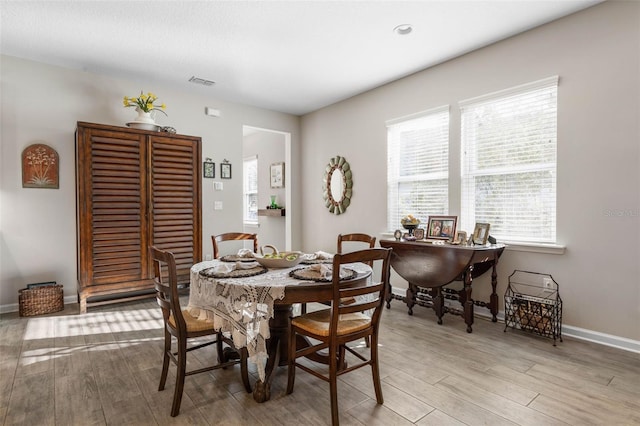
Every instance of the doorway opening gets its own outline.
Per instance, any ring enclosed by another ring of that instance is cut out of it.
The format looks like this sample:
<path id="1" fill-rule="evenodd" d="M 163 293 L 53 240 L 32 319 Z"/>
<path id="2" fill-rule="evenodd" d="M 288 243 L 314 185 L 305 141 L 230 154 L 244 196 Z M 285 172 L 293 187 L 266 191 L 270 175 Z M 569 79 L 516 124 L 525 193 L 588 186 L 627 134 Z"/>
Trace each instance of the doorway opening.
<path id="1" fill-rule="evenodd" d="M 271 244 L 279 249 L 288 251 L 292 249 L 292 219 L 293 209 L 291 185 L 291 133 L 245 125 L 243 125 L 243 159 L 255 156 L 257 160 L 257 209 L 266 209 L 266 206 L 271 205 L 271 197 L 275 196 L 277 205 L 285 208 L 285 217 L 269 216 L 258 216 L 258 223 L 244 223 L 244 232 L 258 233 L 258 240 L 260 245 Z M 270 173 L 271 164 L 284 163 L 284 187 L 271 188 Z"/>

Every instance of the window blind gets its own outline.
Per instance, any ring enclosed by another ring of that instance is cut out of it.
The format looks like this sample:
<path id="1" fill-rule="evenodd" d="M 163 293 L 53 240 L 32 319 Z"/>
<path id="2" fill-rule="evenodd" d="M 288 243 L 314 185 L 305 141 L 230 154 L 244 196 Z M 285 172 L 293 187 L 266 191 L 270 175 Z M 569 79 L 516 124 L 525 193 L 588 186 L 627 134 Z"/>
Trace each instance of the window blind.
<path id="1" fill-rule="evenodd" d="M 429 215 L 440 215 L 448 213 L 449 108 L 446 106 L 387 122 L 388 136 L 388 165 L 387 170 L 388 230 L 400 228 L 400 221 L 403 216 L 412 214 L 426 224 Z"/>
<path id="2" fill-rule="evenodd" d="M 461 223 L 459 228 L 473 230 L 476 222 L 490 223 L 490 234 L 502 241 L 549 243 L 556 243 L 557 92 L 558 77 L 543 80 L 471 100 L 460 102 L 461 117 L 462 175 Z"/>

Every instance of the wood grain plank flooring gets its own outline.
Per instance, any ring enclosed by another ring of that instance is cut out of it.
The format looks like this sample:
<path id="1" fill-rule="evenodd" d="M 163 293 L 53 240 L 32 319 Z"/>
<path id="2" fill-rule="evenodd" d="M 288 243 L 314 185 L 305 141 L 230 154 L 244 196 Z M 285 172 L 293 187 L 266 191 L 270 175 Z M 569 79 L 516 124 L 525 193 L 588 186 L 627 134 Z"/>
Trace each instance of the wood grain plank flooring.
<path id="1" fill-rule="evenodd" d="M 640 425 L 640 355 L 569 338 L 552 346 L 552 341 L 513 329 L 504 330 L 504 324 L 476 318 L 472 334 L 466 333 L 463 319 L 449 314 L 439 326 L 432 310 L 418 306 L 410 317 L 403 303 L 393 300 L 391 309 L 383 312 L 380 334 L 380 366 L 385 404 L 376 404 L 370 370 L 361 369 L 340 377 L 338 389 L 341 425 L 411 425 L 426 426 L 493 425 Z M 322 425 L 330 424 L 329 385 L 298 369 L 294 393 L 286 396 L 286 368 L 279 368 L 273 381 L 270 401 L 259 405 L 243 388 L 237 367 L 187 377 L 180 415 L 174 419 L 169 415 L 175 381 L 175 369 L 171 367 L 165 390 L 158 392 L 163 338 L 160 311 L 153 299 L 94 308 L 81 316 L 77 305 L 68 305 L 62 313 L 22 319 L 16 314 L 0 315 L 0 425 Z M 216 358 L 215 346 L 188 356 L 188 369 L 206 365 Z M 252 381 L 257 378 L 256 366 L 250 366 Z"/>

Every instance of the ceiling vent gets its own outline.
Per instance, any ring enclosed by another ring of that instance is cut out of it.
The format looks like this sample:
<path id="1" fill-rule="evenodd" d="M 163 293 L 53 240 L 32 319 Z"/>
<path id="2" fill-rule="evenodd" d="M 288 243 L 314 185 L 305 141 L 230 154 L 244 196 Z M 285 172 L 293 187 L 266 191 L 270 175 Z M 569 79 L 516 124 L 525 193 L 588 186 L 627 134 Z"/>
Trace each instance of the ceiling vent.
<path id="1" fill-rule="evenodd" d="M 213 81 L 200 78 L 193 76 L 189 79 L 189 82 L 206 86 L 211 86 L 215 84 L 215 82 Z"/>

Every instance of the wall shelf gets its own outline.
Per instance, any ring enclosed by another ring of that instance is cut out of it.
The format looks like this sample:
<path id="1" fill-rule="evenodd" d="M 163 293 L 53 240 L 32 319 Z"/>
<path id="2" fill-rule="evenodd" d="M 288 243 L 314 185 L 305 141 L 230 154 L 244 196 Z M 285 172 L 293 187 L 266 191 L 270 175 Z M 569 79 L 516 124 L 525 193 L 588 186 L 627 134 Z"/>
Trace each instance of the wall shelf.
<path id="1" fill-rule="evenodd" d="M 259 209 L 258 212 L 258 216 L 267 216 L 280 217 L 285 216 L 285 211 L 286 209 L 282 208 L 284 209 Z"/>

